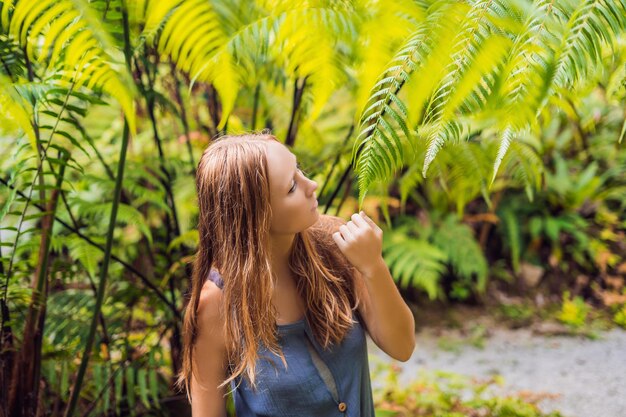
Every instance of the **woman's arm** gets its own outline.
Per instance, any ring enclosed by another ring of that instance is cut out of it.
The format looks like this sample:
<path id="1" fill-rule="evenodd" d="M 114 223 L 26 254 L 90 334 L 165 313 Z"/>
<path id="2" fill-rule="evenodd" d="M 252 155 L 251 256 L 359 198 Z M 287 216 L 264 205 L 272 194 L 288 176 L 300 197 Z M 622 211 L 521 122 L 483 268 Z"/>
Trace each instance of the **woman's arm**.
<path id="1" fill-rule="evenodd" d="M 365 289 L 360 296 L 363 301 L 358 308 L 360 314 L 364 319 L 369 335 L 378 347 L 394 359 L 404 362 L 410 359 L 415 347 L 415 324 L 412 312 L 401 297 L 384 261 L 365 275 L 357 270 L 355 274 L 355 279 L 365 281 Z"/>
<path id="2" fill-rule="evenodd" d="M 197 319 L 198 333 L 194 349 L 194 376 L 191 383 L 191 395 L 192 417 L 227 417 L 226 409 L 225 388 L 217 388 L 226 377 L 227 361 L 226 347 L 223 326 L 223 315 L 221 314 L 222 292 L 213 282 L 207 280 L 201 293 Z"/>
<path id="3" fill-rule="evenodd" d="M 359 312 L 365 321 L 368 332 L 377 346 L 394 359 L 405 362 L 410 358 L 415 347 L 415 324 L 413 314 L 402 298 L 382 257 L 382 230 L 364 213 L 351 215 L 352 220 L 345 225 L 340 226 L 338 232 L 333 233 L 332 237 L 341 251 L 357 270 L 355 274 L 355 280 L 360 281 L 366 285 L 355 285 L 362 301 L 359 307 Z"/>

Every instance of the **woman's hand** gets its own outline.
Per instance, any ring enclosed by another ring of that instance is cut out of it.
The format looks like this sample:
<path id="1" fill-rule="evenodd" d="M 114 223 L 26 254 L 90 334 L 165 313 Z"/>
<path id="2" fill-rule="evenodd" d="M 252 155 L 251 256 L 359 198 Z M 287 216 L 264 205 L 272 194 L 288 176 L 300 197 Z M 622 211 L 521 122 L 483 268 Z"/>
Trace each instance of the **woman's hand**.
<path id="1" fill-rule="evenodd" d="M 340 226 L 339 231 L 332 234 L 333 239 L 341 251 L 352 265 L 358 269 L 364 275 L 368 275 L 384 262 L 382 256 L 382 240 L 383 234 L 382 229 L 378 226 L 362 211 L 358 214 L 356 213 L 351 216 L 351 220 L 345 225 Z"/>

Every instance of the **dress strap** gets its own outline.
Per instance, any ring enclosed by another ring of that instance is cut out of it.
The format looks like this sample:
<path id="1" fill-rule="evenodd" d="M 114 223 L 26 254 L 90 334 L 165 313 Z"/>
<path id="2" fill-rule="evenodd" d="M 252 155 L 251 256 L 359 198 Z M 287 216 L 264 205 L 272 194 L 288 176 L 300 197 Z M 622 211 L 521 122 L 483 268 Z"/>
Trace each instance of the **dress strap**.
<path id="1" fill-rule="evenodd" d="M 215 269 L 211 269 L 208 279 L 214 283 L 218 288 L 223 289 L 224 282 L 221 276 Z"/>

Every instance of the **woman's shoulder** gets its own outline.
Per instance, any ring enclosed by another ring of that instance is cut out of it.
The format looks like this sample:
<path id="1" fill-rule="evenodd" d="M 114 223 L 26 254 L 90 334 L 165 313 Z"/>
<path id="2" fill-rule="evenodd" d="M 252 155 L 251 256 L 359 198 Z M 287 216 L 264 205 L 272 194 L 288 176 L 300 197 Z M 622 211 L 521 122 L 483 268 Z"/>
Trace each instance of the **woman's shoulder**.
<path id="1" fill-rule="evenodd" d="M 202 323 L 212 322 L 215 320 L 220 320 L 222 317 L 222 300 L 223 294 L 222 290 L 223 286 L 223 281 L 218 271 L 212 269 L 207 280 L 204 283 L 200 294 L 198 306 L 198 320 Z"/>
<path id="2" fill-rule="evenodd" d="M 224 280 L 220 271 L 214 266 L 210 270 L 209 274 L 202 287 L 198 307 L 198 320 L 223 320 L 223 298 L 224 294 L 223 290 L 224 286 Z"/>

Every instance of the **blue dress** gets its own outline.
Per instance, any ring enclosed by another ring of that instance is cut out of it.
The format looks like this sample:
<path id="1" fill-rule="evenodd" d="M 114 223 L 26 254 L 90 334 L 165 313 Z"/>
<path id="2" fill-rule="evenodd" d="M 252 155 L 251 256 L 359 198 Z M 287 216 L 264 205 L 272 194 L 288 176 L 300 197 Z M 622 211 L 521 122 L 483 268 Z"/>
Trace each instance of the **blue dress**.
<path id="1" fill-rule="evenodd" d="M 357 310 L 352 314 L 355 323 L 342 342 L 325 350 L 317 342 L 306 318 L 286 325 L 277 325 L 279 343 L 288 365 L 286 369 L 278 356 L 274 355 L 261 344 L 257 364 L 257 392 L 253 391 L 244 378 L 240 376 L 231 384 L 237 417 L 375 417 L 372 395 L 365 330 L 361 324 L 361 318 Z M 223 281 L 217 272 L 212 271 L 209 277 L 219 288 L 223 288 Z"/>

